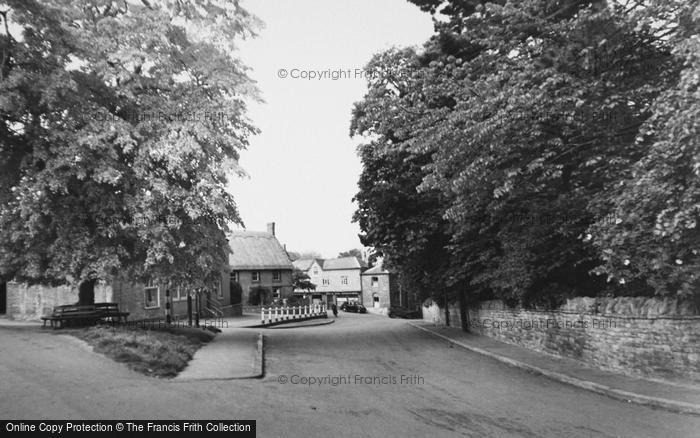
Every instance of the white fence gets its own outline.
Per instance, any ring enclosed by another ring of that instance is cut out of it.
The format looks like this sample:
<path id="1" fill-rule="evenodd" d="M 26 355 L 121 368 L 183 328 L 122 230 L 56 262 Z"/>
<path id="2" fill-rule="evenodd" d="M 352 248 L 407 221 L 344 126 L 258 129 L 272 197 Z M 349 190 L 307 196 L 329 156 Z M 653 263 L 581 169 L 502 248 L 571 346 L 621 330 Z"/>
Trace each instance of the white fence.
<path id="1" fill-rule="evenodd" d="M 327 316 L 327 308 L 325 304 L 316 304 L 312 305 L 287 307 L 277 307 L 261 308 L 261 320 L 262 324 L 268 324 L 281 321 L 307 318 L 321 316 Z"/>

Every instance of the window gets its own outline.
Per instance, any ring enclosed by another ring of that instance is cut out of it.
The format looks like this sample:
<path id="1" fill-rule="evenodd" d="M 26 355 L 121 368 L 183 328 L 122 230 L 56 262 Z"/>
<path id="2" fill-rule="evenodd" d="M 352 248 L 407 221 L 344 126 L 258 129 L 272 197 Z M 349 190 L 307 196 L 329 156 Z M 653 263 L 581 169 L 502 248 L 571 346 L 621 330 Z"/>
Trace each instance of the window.
<path id="1" fill-rule="evenodd" d="M 239 281 L 239 273 L 236 271 L 231 271 L 230 274 L 230 281 L 237 282 Z"/>
<path id="2" fill-rule="evenodd" d="M 184 291 L 182 286 L 178 286 L 174 289 L 171 289 L 171 296 L 173 301 L 179 301 L 186 298 L 186 292 Z"/>
<path id="3" fill-rule="evenodd" d="M 314 267 L 313 271 L 313 275 L 316 276 L 319 274 L 318 268 Z"/>
<path id="4" fill-rule="evenodd" d="M 149 281 L 144 289 L 144 308 L 148 309 L 151 308 L 156 308 L 160 307 L 159 298 L 159 288 Z"/>
<path id="5" fill-rule="evenodd" d="M 348 284 L 348 277 L 346 276 L 341 276 L 341 284 L 346 285 Z"/>
<path id="6" fill-rule="evenodd" d="M 277 282 L 281 281 L 281 271 L 273 271 L 273 281 Z"/>
<path id="7" fill-rule="evenodd" d="M 371 277 L 371 286 L 374 288 L 378 288 L 379 286 L 379 277 Z"/>
<path id="8" fill-rule="evenodd" d="M 258 271 L 253 271 L 252 274 L 252 281 L 255 282 L 259 282 L 260 280 L 260 272 Z"/>
<path id="9" fill-rule="evenodd" d="M 322 281 L 322 284 L 325 285 L 330 285 L 330 280 L 326 278 L 325 277 Z"/>
<path id="10" fill-rule="evenodd" d="M 281 298 L 280 289 L 281 288 L 276 287 L 274 288 L 273 289 L 273 297 L 275 300 L 279 300 Z"/>

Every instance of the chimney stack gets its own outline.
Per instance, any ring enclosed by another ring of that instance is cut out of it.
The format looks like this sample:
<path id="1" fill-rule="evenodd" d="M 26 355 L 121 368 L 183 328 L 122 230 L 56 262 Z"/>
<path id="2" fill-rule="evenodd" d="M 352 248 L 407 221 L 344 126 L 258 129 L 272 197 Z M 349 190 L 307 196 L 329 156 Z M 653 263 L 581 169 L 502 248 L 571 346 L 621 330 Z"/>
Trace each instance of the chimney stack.
<path id="1" fill-rule="evenodd" d="M 267 232 L 273 236 L 275 236 L 275 223 L 273 222 L 271 222 L 267 224 Z"/>

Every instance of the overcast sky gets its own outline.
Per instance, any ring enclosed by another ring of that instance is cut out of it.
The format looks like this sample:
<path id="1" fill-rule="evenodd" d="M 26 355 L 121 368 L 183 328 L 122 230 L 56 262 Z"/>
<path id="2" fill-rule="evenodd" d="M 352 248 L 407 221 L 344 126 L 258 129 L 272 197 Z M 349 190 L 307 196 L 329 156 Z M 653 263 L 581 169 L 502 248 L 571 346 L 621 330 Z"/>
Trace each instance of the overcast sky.
<path id="1" fill-rule="evenodd" d="M 246 181 L 233 177 L 230 187 L 248 230 L 265 230 L 267 222 L 275 221 L 278 239 L 293 251 L 315 250 L 325 257 L 334 257 L 341 251 L 361 246 L 358 237 L 359 227 L 350 221 L 356 206 L 350 201 L 356 192 L 361 166 L 356 153 L 357 140 L 349 139 L 349 127 L 352 105 L 364 96 L 366 84 L 360 73 L 373 54 L 392 47 L 418 46 L 428 39 L 433 29 L 430 16 L 405 0 L 246 0 L 241 4 L 266 23 L 259 37 L 241 44 L 240 56 L 253 70 L 250 75 L 257 81 L 265 104 L 251 106 L 249 115 L 262 133 L 253 139 L 249 148 L 241 155 L 241 165 L 251 176 Z M 292 78 L 313 71 L 341 71 L 345 77 L 336 80 Z"/>

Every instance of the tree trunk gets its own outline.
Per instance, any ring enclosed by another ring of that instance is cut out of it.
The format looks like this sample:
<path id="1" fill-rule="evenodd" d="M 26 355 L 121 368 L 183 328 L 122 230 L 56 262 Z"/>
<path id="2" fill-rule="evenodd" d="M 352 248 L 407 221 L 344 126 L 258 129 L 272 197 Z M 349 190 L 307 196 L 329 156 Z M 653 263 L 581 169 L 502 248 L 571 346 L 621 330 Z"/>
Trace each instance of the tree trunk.
<path id="1" fill-rule="evenodd" d="M 463 331 L 469 331 L 469 322 L 468 320 L 469 316 L 466 301 L 465 292 L 463 288 L 458 294 L 460 311 L 461 325 Z"/>
<path id="2" fill-rule="evenodd" d="M 449 310 L 448 295 L 447 290 L 445 287 L 444 291 L 444 295 L 445 313 L 445 323 L 446 327 L 450 327 L 450 319 Z"/>
<path id="3" fill-rule="evenodd" d="M 91 305 L 95 303 L 94 294 L 94 290 L 97 280 L 93 279 L 91 280 L 87 280 L 81 283 L 79 287 L 79 305 Z"/>

